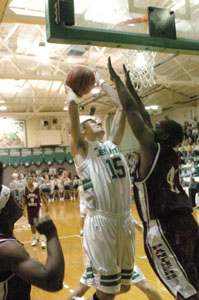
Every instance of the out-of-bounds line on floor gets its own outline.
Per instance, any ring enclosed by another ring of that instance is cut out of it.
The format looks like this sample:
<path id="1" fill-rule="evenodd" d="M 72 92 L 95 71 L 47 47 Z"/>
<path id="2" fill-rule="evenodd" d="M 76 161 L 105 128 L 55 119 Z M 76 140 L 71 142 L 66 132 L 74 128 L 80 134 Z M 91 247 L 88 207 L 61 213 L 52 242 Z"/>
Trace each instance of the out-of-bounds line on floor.
<path id="1" fill-rule="evenodd" d="M 79 235 L 72 235 L 70 236 L 64 236 L 60 237 L 59 235 L 59 239 L 64 239 L 77 237 L 80 238 L 82 237 Z M 23 241 L 25 242 L 21 242 L 24 244 L 32 243 L 32 241 Z"/>

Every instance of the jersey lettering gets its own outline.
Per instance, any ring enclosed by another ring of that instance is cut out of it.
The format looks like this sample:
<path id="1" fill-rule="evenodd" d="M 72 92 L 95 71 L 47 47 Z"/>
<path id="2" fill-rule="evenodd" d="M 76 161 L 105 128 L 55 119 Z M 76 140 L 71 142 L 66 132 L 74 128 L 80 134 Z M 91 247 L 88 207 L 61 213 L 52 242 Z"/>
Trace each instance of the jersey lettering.
<path id="1" fill-rule="evenodd" d="M 113 179 L 119 178 L 123 178 L 126 177 L 126 174 L 124 166 L 123 167 L 121 159 L 120 157 L 116 157 L 114 158 L 105 160 L 108 165 L 111 172 L 112 178 Z"/>
<path id="2" fill-rule="evenodd" d="M 175 174 L 177 171 L 173 166 L 169 171 L 167 175 L 167 181 L 170 186 L 172 192 L 174 192 L 178 194 L 180 193 L 180 192 L 174 183 L 174 180 Z"/>

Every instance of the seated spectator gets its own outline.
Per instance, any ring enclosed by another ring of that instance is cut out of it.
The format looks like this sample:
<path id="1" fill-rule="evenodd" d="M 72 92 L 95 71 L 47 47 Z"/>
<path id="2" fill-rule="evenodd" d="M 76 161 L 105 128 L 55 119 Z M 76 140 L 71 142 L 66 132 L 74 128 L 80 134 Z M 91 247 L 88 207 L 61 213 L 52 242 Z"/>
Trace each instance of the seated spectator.
<path id="1" fill-rule="evenodd" d="M 190 186 L 189 185 L 188 182 L 184 181 L 183 177 L 181 176 L 178 178 L 180 179 L 180 183 L 183 188 L 186 187 Z"/>
<path id="2" fill-rule="evenodd" d="M 53 176 L 57 175 L 57 171 L 55 167 L 51 166 L 49 169 L 49 173 L 48 171 L 49 175 L 53 175 Z"/>
<path id="3" fill-rule="evenodd" d="M 11 176 L 12 176 L 12 179 L 17 180 L 18 180 L 19 175 L 16 169 L 14 169 L 14 170 Z"/>
<path id="4" fill-rule="evenodd" d="M 199 183 L 195 181 L 193 177 L 190 178 L 189 193 L 189 197 L 190 197 L 192 202 L 192 206 L 194 207 L 196 206 L 195 197 L 196 195 L 199 191 Z"/>
<path id="5" fill-rule="evenodd" d="M 72 195 L 74 201 L 75 200 L 76 200 L 78 196 L 78 188 L 80 185 L 80 180 L 78 175 L 75 175 L 73 181 L 72 190 L 73 188 L 73 197 Z"/>
<path id="6" fill-rule="evenodd" d="M 193 145 L 192 144 L 193 152 L 194 157 L 195 156 L 199 155 L 199 137 Z"/>
<path id="7" fill-rule="evenodd" d="M 19 172 L 19 179 L 24 179 L 25 177 L 24 172 L 25 171 L 21 170 Z"/>
<path id="8" fill-rule="evenodd" d="M 60 201 L 61 196 L 60 193 L 58 179 L 58 178 L 55 174 L 54 179 L 54 188 L 53 195 L 53 199 L 56 200 L 56 199 Z"/>
<path id="9" fill-rule="evenodd" d="M 192 134 L 194 139 L 194 143 L 195 142 L 199 135 L 198 128 L 198 124 L 197 119 L 195 116 L 194 119 L 192 123 Z"/>
<path id="10" fill-rule="evenodd" d="M 192 148 L 190 144 L 188 139 L 187 138 L 184 142 L 184 149 L 186 152 L 187 153 L 192 151 Z M 188 156 L 187 154 L 186 156 Z"/>
<path id="11" fill-rule="evenodd" d="M 193 143 L 194 139 L 194 136 L 193 138 L 191 127 L 187 129 L 186 132 L 186 139 L 189 145 L 191 145 Z"/>
<path id="12" fill-rule="evenodd" d="M 188 177 L 196 175 L 196 173 L 195 164 L 193 159 L 189 159 L 187 163 L 184 166 L 183 164 L 184 173 L 183 171 L 181 175 L 184 177 Z"/>
<path id="13" fill-rule="evenodd" d="M 64 171 L 63 174 L 63 179 L 64 189 L 64 193 L 63 195 L 64 199 L 68 199 L 71 198 L 69 199 L 73 200 L 71 192 L 71 186 L 72 182 L 70 176 L 70 172 L 68 171 Z"/>
<path id="14" fill-rule="evenodd" d="M 18 182 L 15 176 L 14 177 L 13 176 L 9 185 L 11 191 L 11 195 L 12 194 L 14 198 L 17 197 L 18 197 L 18 191 L 17 186 L 18 188 Z"/>

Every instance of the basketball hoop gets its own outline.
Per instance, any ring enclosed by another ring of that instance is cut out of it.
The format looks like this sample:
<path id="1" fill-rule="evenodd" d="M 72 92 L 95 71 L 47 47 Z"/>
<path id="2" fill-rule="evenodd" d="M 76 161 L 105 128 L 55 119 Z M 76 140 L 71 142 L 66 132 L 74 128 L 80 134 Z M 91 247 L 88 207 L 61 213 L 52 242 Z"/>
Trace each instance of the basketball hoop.
<path id="1" fill-rule="evenodd" d="M 123 54 L 125 58 L 125 64 L 127 68 L 130 72 L 129 74 L 132 82 L 134 86 L 137 91 L 141 91 L 142 89 L 152 85 L 155 84 L 154 74 L 154 70 L 155 60 L 156 53 L 154 52 L 135 50 L 122 50 Z"/>

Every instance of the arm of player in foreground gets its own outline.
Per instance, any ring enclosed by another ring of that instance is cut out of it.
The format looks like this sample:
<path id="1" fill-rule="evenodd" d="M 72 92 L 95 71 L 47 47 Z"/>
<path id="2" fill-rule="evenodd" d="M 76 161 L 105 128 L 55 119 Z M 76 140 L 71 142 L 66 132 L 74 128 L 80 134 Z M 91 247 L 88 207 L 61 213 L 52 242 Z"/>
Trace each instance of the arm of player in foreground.
<path id="1" fill-rule="evenodd" d="M 107 83 L 105 82 L 97 70 L 95 70 L 95 74 L 96 80 L 101 87 L 102 89 L 109 98 L 110 100 L 114 105 L 117 108 L 116 113 L 114 119 L 112 123 L 109 139 L 115 144 L 118 146 L 120 145 L 124 134 L 126 122 L 126 116 L 121 105 L 117 92 Z M 100 81 L 102 81 L 102 84 L 100 84 Z"/>
<path id="2" fill-rule="evenodd" d="M 56 228 L 54 224 L 48 215 L 47 215 L 39 220 L 39 223 L 35 224 L 38 230 L 41 234 L 45 234 L 47 239 L 47 253 L 48 251 L 47 260 L 45 265 L 29 256 L 25 249 L 22 245 L 15 241 L 11 241 L 4 243 L 5 247 L 4 251 L 1 247 L 1 257 L 4 257 L 8 268 L 15 273 L 26 282 L 48 291 L 57 291 L 61 289 L 63 285 L 64 269 L 64 258 L 60 243 L 57 234 Z"/>

